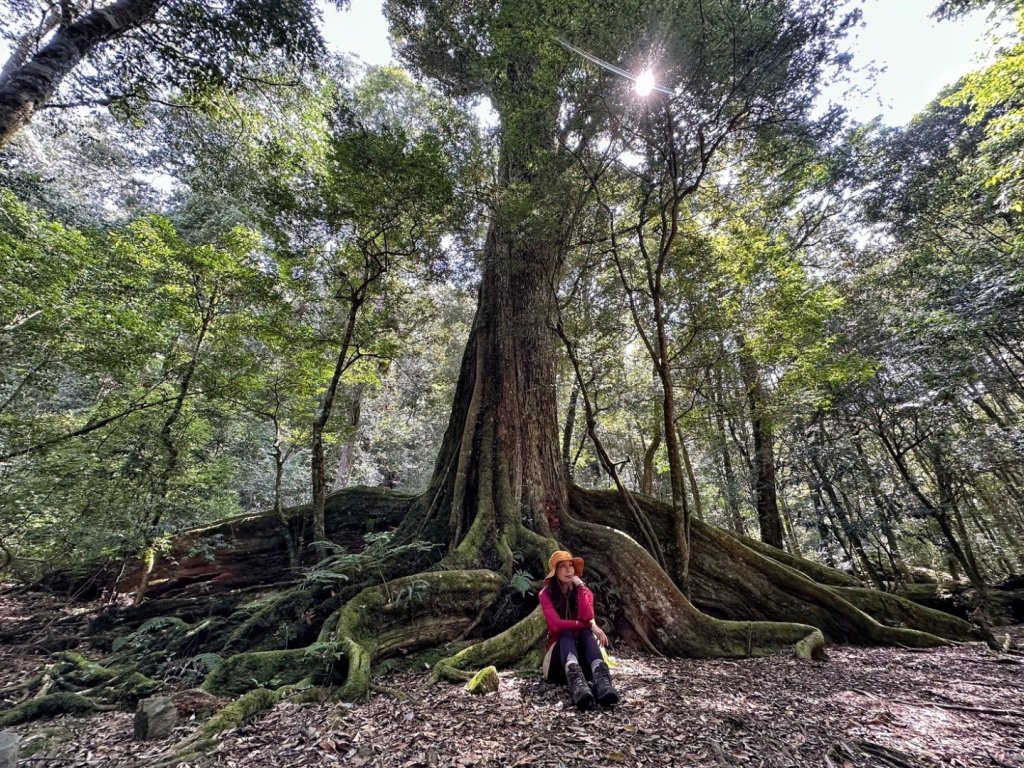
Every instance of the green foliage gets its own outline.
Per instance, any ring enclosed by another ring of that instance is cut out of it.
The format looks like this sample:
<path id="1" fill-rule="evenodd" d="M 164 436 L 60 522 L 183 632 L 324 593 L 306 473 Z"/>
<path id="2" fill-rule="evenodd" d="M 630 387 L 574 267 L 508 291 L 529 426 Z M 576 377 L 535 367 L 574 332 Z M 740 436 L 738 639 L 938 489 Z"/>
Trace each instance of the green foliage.
<path id="1" fill-rule="evenodd" d="M 523 597 L 532 588 L 532 584 L 534 577 L 527 571 L 521 569 L 514 572 L 510 581 L 510 586 L 518 592 Z"/>
<path id="2" fill-rule="evenodd" d="M 95 33 L 73 35 L 76 58 L 49 67 L 58 71 L 57 83 L 68 101 L 109 106 L 120 119 L 138 118 L 148 102 L 174 99 L 193 107 L 209 106 L 219 89 L 237 89 L 255 80 L 267 85 L 288 83 L 273 70 L 274 65 L 286 62 L 296 67 L 314 67 L 324 58 L 325 48 L 318 24 L 320 12 L 314 3 L 306 1 L 230 0 L 224 3 L 183 0 L 159 0 L 149 3 L 123 3 L 108 35 L 96 39 Z M 4 18 L 12 20 L 3 31 L 12 51 L 22 47 L 32 52 L 42 48 L 74 21 L 89 23 L 91 13 L 105 23 L 105 9 L 89 8 L 56 12 L 44 3 L 31 0 L 5 0 L 1 6 Z M 83 57 L 89 66 L 79 66 L 79 57 Z M 345 0 L 336 0 L 335 5 L 343 8 Z"/>
<path id="3" fill-rule="evenodd" d="M 369 533 L 364 536 L 365 547 L 360 553 L 350 553 L 332 545 L 334 552 L 307 571 L 305 581 L 306 586 L 336 584 L 378 576 L 382 582 L 386 581 L 384 575 L 394 563 L 408 559 L 422 559 L 425 563 L 433 560 L 432 556 L 438 545 L 423 541 L 414 541 L 406 543 L 398 543 L 394 541 L 394 534 L 387 532 Z M 414 591 L 410 588 L 408 597 Z"/>
<path id="4" fill-rule="evenodd" d="M 123 651 L 135 655 L 142 655 L 165 650 L 188 630 L 189 625 L 179 618 L 171 616 L 155 617 L 144 622 L 137 630 L 114 641 L 112 649 L 115 653 Z"/>

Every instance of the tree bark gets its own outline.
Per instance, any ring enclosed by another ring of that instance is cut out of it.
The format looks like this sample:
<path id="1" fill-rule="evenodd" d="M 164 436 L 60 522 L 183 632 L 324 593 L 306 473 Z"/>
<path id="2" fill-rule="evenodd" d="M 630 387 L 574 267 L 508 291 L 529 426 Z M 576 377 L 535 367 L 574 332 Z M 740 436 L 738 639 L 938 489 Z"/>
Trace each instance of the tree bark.
<path id="1" fill-rule="evenodd" d="M 575 421 L 578 399 L 579 399 L 580 389 L 578 384 L 574 384 L 571 394 L 563 431 L 561 452 L 563 464 L 565 468 L 567 478 L 572 478 L 574 468 L 573 464 L 572 445 L 575 426 Z"/>
<path id="2" fill-rule="evenodd" d="M 350 480 L 355 461 L 356 449 L 358 442 L 362 403 L 365 391 L 365 385 L 360 384 L 353 387 L 348 405 L 347 420 L 347 426 L 350 432 L 341 446 L 333 484 L 334 489 L 338 490 L 348 485 Z"/>
<path id="3" fill-rule="evenodd" d="M 26 125 L 34 114 L 50 100 L 63 80 L 82 60 L 99 46 L 153 19 L 162 3 L 158 0 L 119 0 L 108 6 L 96 9 L 57 31 L 48 44 L 19 67 L 10 72 L 0 87 L 0 148 L 8 143 L 20 129 Z"/>

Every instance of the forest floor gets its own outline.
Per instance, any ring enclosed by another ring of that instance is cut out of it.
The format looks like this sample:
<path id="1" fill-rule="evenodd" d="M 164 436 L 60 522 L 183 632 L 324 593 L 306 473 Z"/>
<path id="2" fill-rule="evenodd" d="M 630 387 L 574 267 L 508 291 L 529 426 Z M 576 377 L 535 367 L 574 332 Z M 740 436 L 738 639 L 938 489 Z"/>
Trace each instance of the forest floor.
<path id="1" fill-rule="evenodd" d="M 331 766 L 414 768 L 608 766 L 743 766 L 775 768 L 794 766 L 927 768 L 1024 767 L 1024 657 L 992 652 L 981 643 L 925 651 L 831 646 L 824 662 L 800 662 L 787 653 L 753 660 L 666 659 L 615 648 L 613 677 L 623 700 L 614 710 L 575 712 L 564 688 L 549 685 L 536 676 L 502 672 L 499 693 L 477 697 L 452 684 L 428 685 L 428 671 L 397 673 L 376 678 L 375 692 L 367 702 L 353 705 L 281 703 L 259 721 L 225 733 L 209 756 L 183 765 L 194 767 Z M 22 740 L 21 766 L 148 766 L 173 752 L 176 745 L 198 728 L 196 721 L 183 721 L 166 740 L 134 742 L 131 712 L 105 712 L 86 717 L 65 717 L 13 727 Z M 17 647 L 0 645 L 0 691 L 39 670 L 49 659 Z M 54 601 L 0 594 L 0 626 L 24 620 L 47 625 L 41 610 L 67 611 Z M 1017 642 L 1024 640 L 1024 627 L 1001 628 Z"/>

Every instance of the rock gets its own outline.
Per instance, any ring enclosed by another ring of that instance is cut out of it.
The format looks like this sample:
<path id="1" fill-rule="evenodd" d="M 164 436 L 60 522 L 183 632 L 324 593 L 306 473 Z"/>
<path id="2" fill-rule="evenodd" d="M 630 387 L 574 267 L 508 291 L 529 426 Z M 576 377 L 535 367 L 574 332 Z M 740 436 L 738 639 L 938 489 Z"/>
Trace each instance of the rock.
<path id="1" fill-rule="evenodd" d="M 2 731 L 0 734 L 0 768 L 14 768 L 17 761 L 19 748 L 20 737 L 16 734 L 10 731 Z"/>
<path id="2" fill-rule="evenodd" d="M 158 696 L 139 701 L 134 720 L 134 734 L 136 739 L 145 740 L 163 738 L 169 734 L 177 721 L 177 708 L 168 696 Z"/>
<path id="3" fill-rule="evenodd" d="M 499 676 L 495 666 L 489 666 L 479 671 L 467 684 L 467 689 L 470 693 L 479 694 L 493 693 L 498 691 L 499 685 Z"/>

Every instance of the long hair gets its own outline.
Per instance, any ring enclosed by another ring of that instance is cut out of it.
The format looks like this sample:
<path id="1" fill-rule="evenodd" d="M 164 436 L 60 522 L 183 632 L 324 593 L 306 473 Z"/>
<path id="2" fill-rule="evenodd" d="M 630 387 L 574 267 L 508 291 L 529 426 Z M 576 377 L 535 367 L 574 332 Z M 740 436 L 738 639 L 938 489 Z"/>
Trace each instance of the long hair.
<path id="1" fill-rule="evenodd" d="M 549 583 L 548 588 L 552 603 L 559 617 L 566 619 L 575 619 L 578 614 L 578 604 L 577 591 L 575 585 L 571 587 L 567 594 L 563 594 L 562 590 L 556 580 L 553 580 Z"/>

